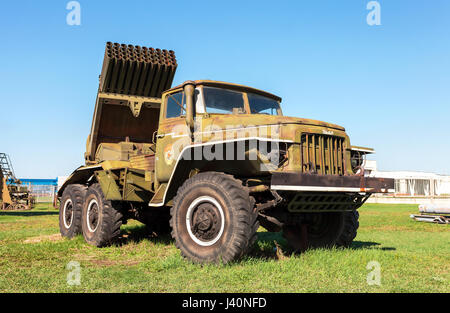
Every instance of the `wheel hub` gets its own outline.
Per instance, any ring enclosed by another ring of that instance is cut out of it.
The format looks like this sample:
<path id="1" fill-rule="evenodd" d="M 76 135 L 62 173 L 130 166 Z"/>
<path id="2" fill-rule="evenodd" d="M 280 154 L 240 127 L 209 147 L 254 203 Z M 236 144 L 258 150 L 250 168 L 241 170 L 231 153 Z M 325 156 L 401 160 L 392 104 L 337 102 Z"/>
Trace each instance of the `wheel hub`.
<path id="1" fill-rule="evenodd" d="M 218 210 L 210 203 L 202 203 L 194 210 L 193 215 L 193 221 L 191 229 L 193 233 L 197 238 L 201 240 L 208 241 L 215 238 L 218 234 L 221 228 L 217 227 L 220 220 L 220 214 Z"/>
<path id="2" fill-rule="evenodd" d="M 68 229 L 72 225 L 73 215 L 73 205 L 71 200 L 67 201 L 64 207 L 64 216 L 63 214 L 64 222 L 64 226 Z"/>
<path id="3" fill-rule="evenodd" d="M 202 197 L 195 200 L 188 209 L 186 220 L 189 234 L 194 241 L 200 245 L 205 246 L 209 246 L 215 243 L 222 235 L 224 228 L 224 218 L 223 211 L 219 203 L 215 199 L 208 197 Z"/>
<path id="4" fill-rule="evenodd" d="M 98 224 L 98 206 L 97 202 L 93 200 L 89 205 L 88 207 L 87 216 L 87 225 L 90 232 L 94 232 L 97 228 Z"/>

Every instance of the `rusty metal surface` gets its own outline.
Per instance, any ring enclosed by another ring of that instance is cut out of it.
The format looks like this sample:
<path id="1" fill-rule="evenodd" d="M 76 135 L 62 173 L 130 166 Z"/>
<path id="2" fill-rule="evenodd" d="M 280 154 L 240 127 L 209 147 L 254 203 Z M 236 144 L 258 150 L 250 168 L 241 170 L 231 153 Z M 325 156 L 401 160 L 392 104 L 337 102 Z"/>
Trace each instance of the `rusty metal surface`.
<path id="1" fill-rule="evenodd" d="M 155 156 L 156 155 L 153 154 L 149 155 L 140 155 L 134 156 L 130 158 L 130 167 L 138 169 L 142 169 L 146 171 L 152 171 L 154 170 L 155 160 Z"/>
<path id="2" fill-rule="evenodd" d="M 171 87 L 177 66 L 175 53 L 172 51 L 122 44 L 107 42 L 102 70 L 100 77 L 100 84 L 95 107 L 90 134 L 88 139 L 85 157 L 87 164 L 93 164 L 98 146 L 102 143 L 115 143 L 124 141 L 126 137 L 135 142 L 152 142 L 153 133 L 157 130 L 160 110 L 160 104 L 162 93 Z"/>
<path id="3" fill-rule="evenodd" d="M 16 179 L 13 167 L 11 161 L 9 157 L 6 153 L 0 153 L 0 169 L 2 173 L 3 174 L 1 175 L 7 179 L 17 180 Z"/>
<path id="4" fill-rule="evenodd" d="M 89 161 L 94 161 L 97 150 L 101 143 L 118 143 L 127 139 L 133 142 L 140 143 L 152 143 L 154 132 L 158 129 L 160 109 L 149 105 L 143 105 L 137 116 L 126 106 L 118 104 L 109 99 L 99 99 L 96 106 L 90 135 L 88 141 L 86 156 Z"/>
<path id="5" fill-rule="evenodd" d="M 102 118 L 99 123 L 97 138 L 97 142 L 103 142 L 116 143 L 121 141 L 125 141 L 128 136 L 129 141 L 140 143 L 152 143 L 153 132 L 157 131 L 159 115 L 159 109 L 147 109 L 142 111 L 139 117 L 134 117 L 130 110 L 126 107 L 122 106 L 110 105 L 112 106 L 103 106 Z"/>
<path id="6" fill-rule="evenodd" d="M 0 171 L 0 200 L 2 204 L 2 208 L 4 208 L 6 204 L 12 203 L 11 202 L 11 198 L 9 192 L 8 187 L 6 183 L 6 179 L 3 175 L 2 171 Z"/>
<path id="7" fill-rule="evenodd" d="M 301 163 L 302 172 L 311 173 L 318 173 L 322 175 L 342 175 L 346 174 L 345 165 L 346 167 L 345 156 L 345 152 L 346 148 L 345 143 L 345 138 L 341 137 L 321 134 L 316 134 L 302 133 L 301 138 L 300 146 L 301 152 Z"/>
<path id="8" fill-rule="evenodd" d="M 170 50 L 150 48 L 130 45 L 108 42 L 106 46 L 100 82 L 100 91 L 104 92 L 151 97 L 161 97 L 162 92 L 170 88 L 177 68 L 177 63 L 174 51 Z"/>
<path id="9" fill-rule="evenodd" d="M 295 194 L 285 195 L 289 199 L 287 208 L 291 212 L 334 212 L 351 211 L 356 210 L 364 204 L 371 194 L 350 193 L 344 192 L 296 192 Z"/>
<path id="10" fill-rule="evenodd" d="M 417 215 L 411 214 L 413 215 L 410 215 L 411 218 L 417 221 L 423 222 L 427 222 L 439 224 L 450 224 L 450 215 L 421 214 Z"/>
<path id="11" fill-rule="evenodd" d="M 32 205 L 30 204 L 21 203 L 17 203 L 7 204 L 5 202 L 5 206 L 1 209 L 7 211 L 25 210 L 30 210 L 32 209 Z"/>
<path id="12" fill-rule="evenodd" d="M 0 182 L 1 186 L 0 190 L 1 210 L 27 210 L 31 209 L 35 199 L 31 196 L 27 186 L 22 185 L 21 181 L 16 178 L 10 159 L 8 155 L 4 153 L 0 153 Z"/>

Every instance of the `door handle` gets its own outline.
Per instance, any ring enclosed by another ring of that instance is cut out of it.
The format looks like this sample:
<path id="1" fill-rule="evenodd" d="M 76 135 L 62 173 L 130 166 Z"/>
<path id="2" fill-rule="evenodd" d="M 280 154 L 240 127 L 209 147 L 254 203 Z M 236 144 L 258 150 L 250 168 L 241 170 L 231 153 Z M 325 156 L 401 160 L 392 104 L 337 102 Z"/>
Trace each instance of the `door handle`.
<path id="1" fill-rule="evenodd" d="M 156 130 L 153 134 L 152 139 L 153 144 L 156 144 L 156 140 L 157 138 L 161 138 L 165 136 L 165 134 L 164 133 L 158 134 L 158 133 Z"/>

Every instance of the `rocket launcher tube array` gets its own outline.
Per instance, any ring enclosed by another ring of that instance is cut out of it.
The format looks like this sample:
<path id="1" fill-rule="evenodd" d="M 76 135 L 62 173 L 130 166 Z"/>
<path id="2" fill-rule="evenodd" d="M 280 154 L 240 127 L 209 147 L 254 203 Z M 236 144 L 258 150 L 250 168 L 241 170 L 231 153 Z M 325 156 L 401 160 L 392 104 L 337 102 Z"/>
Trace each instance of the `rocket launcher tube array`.
<path id="1" fill-rule="evenodd" d="M 100 88 L 101 92 L 150 97 L 161 97 L 162 92 L 171 88 L 177 65 L 175 53 L 172 51 L 129 45 L 108 42 L 106 45 L 105 53 L 101 75 Z"/>
<path id="2" fill-rule="evenodd" d="M 138 46 L 129 45 L 107 42 L 104 57 L 100 79 L 99 87 L 90 134 L 88 138 L 87 150 L 85 156 L 88 164 L 95 160 L 95 155 L 98 145 L 106 139 L 104 134 L 108 134 L 112 131 L 109 127 L 110 123 L 104 123 L 104 112 L 109 110 L 104 105 L 104 94 L 120 94 L 125 96 L 129 96 L 153 98 L 161 98 L 163 92 L 171 88 L 177 65 L 175 53 L 171 51 Z M 115 136 L 123 141 L 128 135 L 128 124 L 133 124 L 136 118 L 134 108 L 130 107 L 133 115 L 122 118 L 120 122 L 124 129 L 122 134 Z M 111 117 L 118 119 L 119 115 Z"/>

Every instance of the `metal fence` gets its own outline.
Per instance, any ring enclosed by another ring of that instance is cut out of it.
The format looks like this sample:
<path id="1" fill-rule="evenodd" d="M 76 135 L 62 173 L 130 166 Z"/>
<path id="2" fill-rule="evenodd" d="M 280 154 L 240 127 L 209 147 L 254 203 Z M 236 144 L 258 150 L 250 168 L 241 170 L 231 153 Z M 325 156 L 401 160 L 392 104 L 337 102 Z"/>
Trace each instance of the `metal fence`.
<path id="1" fill-rule="evenodd" d="M 53 202 L 57 191 L 57 187 L 53 185 L 37 185 L 29 184 L 29 189 L 32 195 L 37 203 L 44 203 Z"/>

